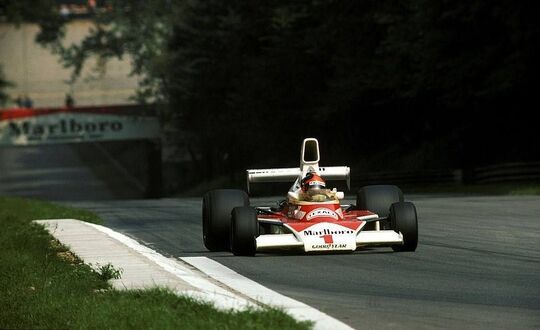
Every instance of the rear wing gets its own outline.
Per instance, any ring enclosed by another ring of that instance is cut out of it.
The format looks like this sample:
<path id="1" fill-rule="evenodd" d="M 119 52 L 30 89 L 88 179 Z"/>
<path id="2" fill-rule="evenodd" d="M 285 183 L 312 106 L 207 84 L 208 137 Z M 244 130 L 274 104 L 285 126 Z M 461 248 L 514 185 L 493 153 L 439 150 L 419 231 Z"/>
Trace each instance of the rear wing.
<path id="1" fill-rule="evenodd" d="M 250 183 L 279 182 L 292 182 L 303 175 L 302 170 L 298 168 L 285 168 L 263 169 L 253 169 L 247 170 L 247 190 L 250 191 Z M 347 186 L 350 190 L 350 168 L 346 166 L 334 166 L 330 167 L 318 167 L 318 173 L 326 180 L 344 180 L 347 182 Z"/>

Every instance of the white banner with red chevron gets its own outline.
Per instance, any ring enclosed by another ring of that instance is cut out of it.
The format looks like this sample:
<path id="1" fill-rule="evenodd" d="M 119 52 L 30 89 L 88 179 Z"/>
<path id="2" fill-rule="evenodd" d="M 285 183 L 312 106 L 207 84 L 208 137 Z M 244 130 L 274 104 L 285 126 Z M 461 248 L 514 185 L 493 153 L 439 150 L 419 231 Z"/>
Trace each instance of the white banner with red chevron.
<path id="1" fill-rule="evenodd" d="M 27 145 L 84 142 L 143 139 L 160 139 L 160 125 L 157 117 L 130 114 L 126 115 L 119 111 L 115 111 L 114 107 L 101 109 L 89 108 L 76 110 L 67 108 L 57 109 L 22 109 L 0 110 L 0 145 Z"/>

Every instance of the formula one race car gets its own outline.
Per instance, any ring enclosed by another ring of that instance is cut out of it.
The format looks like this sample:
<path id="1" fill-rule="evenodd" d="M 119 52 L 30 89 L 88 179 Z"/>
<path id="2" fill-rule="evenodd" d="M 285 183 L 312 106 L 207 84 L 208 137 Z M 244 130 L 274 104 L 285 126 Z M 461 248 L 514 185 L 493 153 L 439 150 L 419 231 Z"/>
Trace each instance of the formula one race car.
<path id="1" fill-rule="evenodd" d="M 358 191 L 355 205 L 341 205 L 340 200 L 344 198 L 343 192 L 327 189 L 325 180 L 345 180 L 350 188 L 350 168 L 345 166 L 319 167 L 319 142 L 313 138 L 308 138 L 303 141 L 301 152 L 301 162 L 299 168 L 247 170 L 248 192 L 250 183 L 265 182 L 280 182 L 296 180 L 283 201 L 276 207 L 252 207 L 246 192 L 242 190 L 226 189 L 214 190 L 206 193 L 203 199 L 203 238 L 205 246 L 211 251 L 231 250 L 235 255 L 251 255 L 263 251 L 296 250 L 312 252 L 354 251 L 358 248 L 374 246 L 389 246 L 395 251 L 415 251 L 418 240 L 417 214 L 414 204 L 404 201 L 402 192 L 397 186 L 387 185 L 379 185 L 365 186 Z"/>

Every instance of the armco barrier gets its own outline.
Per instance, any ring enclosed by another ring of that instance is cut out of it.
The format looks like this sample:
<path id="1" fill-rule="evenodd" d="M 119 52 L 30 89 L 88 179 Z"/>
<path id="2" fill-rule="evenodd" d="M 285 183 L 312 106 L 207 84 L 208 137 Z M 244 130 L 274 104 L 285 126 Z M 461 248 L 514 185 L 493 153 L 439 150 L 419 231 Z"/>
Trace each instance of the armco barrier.
<path id="1" fill-rule="evenodd" d="M 462 171 L 449 169 L 439 170 L 406 171 L 362 172 L 353 168 L 351 171 L 351 185 L 357 188 L 365 185 L 376 184 L 407 184 L 452 183 L 458 183 L 462 182 Z"/>
<path id="2" fill-rule="evenodd" d="M 391 171 L 363 172 L 353 168 L 351 171 L 351 183 L 354 188 L 372 184 L 433 184 L 456 183 L 464 183 L 464 171 L 459 169 L 428 170 L 416 171 Z M 521 162 L 505 163 L 476 168 L 471 171 L 467 171 L 466 183 L 476 184 L 514 182 L 533 181 L 540 181 L 540 162 Z"/>
<path id="3" fill-rule="evenodd" d="M 514 163 L 505 163 L 476 168 L 473 172 L 473 179 L 475 183 L 492 183 L 507 182 L 530 181 L 540 181 L 540 162 L 516 162 Z"/>

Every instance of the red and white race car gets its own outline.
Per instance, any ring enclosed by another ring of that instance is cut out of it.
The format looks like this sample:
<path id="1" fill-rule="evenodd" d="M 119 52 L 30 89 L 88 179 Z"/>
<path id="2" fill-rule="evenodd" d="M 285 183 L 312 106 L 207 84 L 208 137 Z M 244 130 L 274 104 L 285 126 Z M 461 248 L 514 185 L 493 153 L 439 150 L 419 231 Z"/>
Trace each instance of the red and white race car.
<path id="1" fill-rule="evenodd" d="M 248 195 L 244 190 L 226 189 L 214 190 L 206 193 L 203 199 L 203 238 L 205 246 L 211 251 L 231 250 L 235 255 L 253 255 L 257 252 L 287 250 L 296 250 L 312 252 L 353 251 L 359 248 L 374 246 L 389 246 L 395 251 L 415 251 L 418 240 L 417 214 L 414 204 L 404 201 L 402 192 L 397 186 L 387 185 L 379 185 L 365 186 L 358 191 L 355 205 L 342 205 L 339 200 L 344 198 L 343 192 L 327 189 L 324 180 L 345 180 L 350 187 L 350 168 L 345 166 L 319 167 L 319 142 L 313 138 L 308 138 L 303 141 L 301 152 L 301 162 L 299 168 L 247 170 L 248 188 L 250 183 L 295 181 L 288 193 L 287 198 L 276 207 L 261 206 L 251 207 Z"/>

